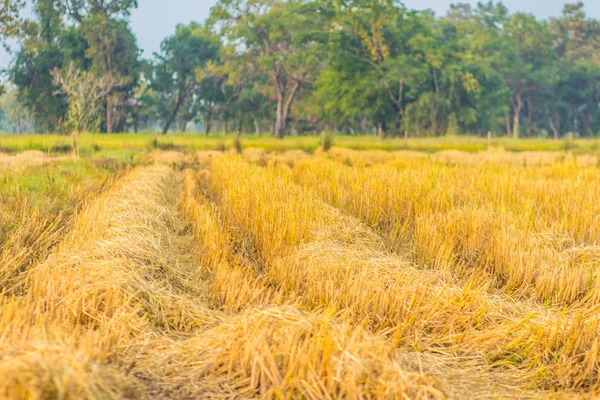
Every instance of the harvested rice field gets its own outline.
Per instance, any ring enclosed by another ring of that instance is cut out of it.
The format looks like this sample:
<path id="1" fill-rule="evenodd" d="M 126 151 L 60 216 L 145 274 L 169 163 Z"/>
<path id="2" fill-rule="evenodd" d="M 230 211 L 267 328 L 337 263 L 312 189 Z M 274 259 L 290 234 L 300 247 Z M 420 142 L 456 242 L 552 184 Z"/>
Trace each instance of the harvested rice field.
<path id="1" fill-rule="evenodd" d="M 352 150 L 333 147 L 328 152 L 291 150 L 280 153 L 250 148 L 242 152 L 181 150 L 83 157 L 78 161 L 35 153 L 0 157 L 0 399 L 372 399 L 595 398 L 600 394 L 600 164 L 596 156 L 556 152 L 509 152 L 495 149 L 474 153 L 450 150 L 434 153 L 407 151 Z"/>

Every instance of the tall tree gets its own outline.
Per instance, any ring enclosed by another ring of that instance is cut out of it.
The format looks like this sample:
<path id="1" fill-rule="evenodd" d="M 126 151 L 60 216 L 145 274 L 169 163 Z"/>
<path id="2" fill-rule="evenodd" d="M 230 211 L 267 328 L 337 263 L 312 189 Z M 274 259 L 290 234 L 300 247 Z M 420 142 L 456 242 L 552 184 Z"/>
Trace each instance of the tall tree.
<path id="1" fill-rule="evenodd" d="M 35 0 L 40 2 L 45 1 L 52 1 L 58 6 L 62 13 L 81 24 L 88 15 L 97 15 L 101 14 L 109 18 L 116 17 L 116 18 L 129 16 L 132 8 L 137 8 L 138 4 L 138 0 Z"/>
<path id="2" fill-rule="evenodd" d="M 108 93 L 115 88 L 126 84 L 127 83 L 112 75 L 97 75 L 91 72 L 83 71 L 76 66 L 72 61 L 69 65 L 61 70 L 56 69 L 52 71 L 52 76 L 57 87 L 60 88 L 56 91 L 67 96 L 69 107 L 65 124 L 68 132 L 72 133 L 73 141 L 73 148 L 76 159 L 78 154 L 77 143 L 77 139 L 80 132 L 85 131 L 92 131 L 96 130 L 100 120 L 99 114 L 102 104 Z"/>
<path id="3" fill-rule="evenodd" d="M 163 134 L 166 134 L 171 126 L 176 120 L 184 105 L 194 93 L 197 86 L 196 70 L 203 67 L 207 62 L 218 59 L 219 43 L 215 36 L 207 29 L 196 22 L 189 25 L 178 25 L 174 35 L 164 40 L 161 45 L 161 52 L 157 57 L 155 73 L 152 86 L 159 99 L 159 113 L 163 121 Z"/>
<path id="4" fill-rule="evenodd" d="M 20 18 L 20 14 L 25 4 L 25 0 L 0 0 L 0 40 L 4 40 L 9 37 L 15 37 L 21 34 L 23 26 Z"/>
<path id="5" fill-rule="evenodd" d="M 135 38 L 125 20 L 118 18 L 129 15 L 130 9 L 138 4 L 132 0 L 115 0 L 111 1 L 99 0 L 33 0 L 33 18 L 23 23 L 21 46 L 10 72 L 11 81 L 18 87 L 19 97 L 31 112 L 40 130 L 55 131 L 66 118 L 68 107 L 65 94 L 57 94 L 51 72 L 56 68 L 61 69 L 73 62 L 80 69 L 86 71 L 92 69 L 108 74 L 130 79 L 131 88 L 123 88 L 118 91 L 120 103 L 125 104 L 125 97 L 131 95 L 135 82 L 139 54 Z M 115 125 L 111 118 L 114 107 L 105 105 L 115 96 L 115 92 L 109 92 L 104 101 L 108 123 L 103 124 L 110 131 Z M 125 121 L 125 117 L 121 116 L 120 120 Z"/>
<path id="6" fill-rule="evenodd" d="M 513 137 L 518 138 L 521 133 L 521 125 L 522 115 L 526 106 L 535 107 L 530 100 L 530 95 L 541 86 L 544 80 L 553 75 L 553 66 L 551 40 L 547 24 L 538 22 L 534 16 L 520 13 L 515 13 L 505 26 L 503 39 L 504 47 L 503 51 L 504 61 L 502 68 L 506 85 L 511 89 L 513 101 L 512 110 L 513 121 L 512 126 Z"/>
<path id="7" fill-rule="evenodd" d="M 314 11 L 313 5 L 301 0 L 220 0 L 213 9 L 211 22 L 234 51 L 234 59 L 240 68 L 252 63 L 262 74 L 269 77 L 269 84 L 276 100 L 276 136 L 281 138 L 285 135 L 292 105 L 303 85 L 309 85 L 314 81 L 321 66 L 321 60 L 314 35 L 321 30 L 320 15 Z"/>
<path id="8" fill-rule="evenodd" d="M 548 120 L 556 134 L 567 129 L 576 131 L 583 127 L 584 134 L 588 136 L 593 134 L 594 129 L 600 130 L 600 85 L 599 81 L 600 73 L 600 21 L 587 18 L 583 9 L 583 2 L 565 5 L 561 16 L 551 20 L 550 24 L 556 57 L 559 80 L 554 87 L 554 96 L 549 98 L 548 113 Z"/>
<path id="9" fill-rule="evenodd" d="M 146 126 L 151 119 L 155 117 L 156 105 L 157 101 L 156 96 L 152 89 L 151 84 L 153 76 L 153 71 L 154 67 L 151 61 L 141 61 L 140 70 L 140 77 L 131 97 L 128 101 L 130 119 L 130 123 L 135 133 L 137 133 L 141 126 Z"/>
<path id="10" fill-rule="evenodd" d="M 10 85 L 5 88 L 5 92 L 0 97 L 0 106 L 2 113 L 2 120 L 6 121 L 9 125 L 9 130 L 17 134 L 21 134 L 26 132 L 30 132 L 32 127 L 30 116 L 26 106 L 19 101 L 17 91 L 15 87 Z"/>
<path id="11" fill-rule="evenodd" d="M 98 74 L 115 77 L 121 81 L 127 81 L 128 85 L 111 90 L 107 93 L 105 101 L 106 114 L 105 123 L 107 133 L 112 133 L 115 127 L 119 130 L 123 130 L 126 117 L 123 111 L 119 112 L 119 107 L 123 110 L 137 83 L 140 71 L 139 52 L 135 35 L 131 31 L 126 21 L 108 18 L 104 13 L 92 14 L 83 21 L 81 27 L 88 46 L 86 55 L 92 62 L 91 68 Z"/>
<path id="12" fill-rule="evenodd" d="M 65 63 L 65 59 L 71 56 L 82 57 L 86 46 L 85 42 L 81 34 L 75 30 L 66 27 L 60 11 L 53 2 L 43 2 L 34 3 L 34 20 L 28 22 L 21 38 L 21 47 L 12 63 L 9 73 L 10 80 L 14 83 L 18 90 L 18 99 L 27 106 L 36 122 L 37 130 L 49 132 L 55 131 L 62 121 L 67 110 L 67 105 L 64 96 L 54 96 L 55 88 L 51 72 L 56 68 L 62 68 Z"/>

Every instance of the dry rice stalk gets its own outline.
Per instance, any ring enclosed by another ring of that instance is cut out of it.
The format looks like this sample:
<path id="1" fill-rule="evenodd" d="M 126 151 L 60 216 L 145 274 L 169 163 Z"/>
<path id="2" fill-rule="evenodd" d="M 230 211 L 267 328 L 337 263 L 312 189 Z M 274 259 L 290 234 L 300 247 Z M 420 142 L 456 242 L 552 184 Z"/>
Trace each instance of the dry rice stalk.
<path id="1" fill-rule="evenodd" d="M 225 280 L 238 285 L 245 276 L 240 268 L 227 267 L 229 260 L 219 248 L 219 236 L 212 242 L 202 243 L 200 249 L 217 251 L 202 258 L 208 265 L 198 268 L 193 258 L 191 237 L 176 213 L 175 204 L 181 187 L 178 177 L 167 167 L 153 167 L 135 170 L 77 216 L 73 231 L 50 258 L 27 274 L 26 295 L 17 299 L 4 296 L 0 298 L 0 376 L 0 393 L 10 397 L 49 398 L 258 398 L 445 398 L 435 381 L 421 373 L 406 372 L 384 342 L 362 329 L 336 323 L 326 314 L 308 314 L 290 306 L 244 310 L 240 316 L 226 316 L 209 306 L 218 303 L 231 312 L 245 308 L 241 299 L 231 298 L 233 291 L 225 286 L 221 273 L 230 273 Z M 196 219 L 196 232 L 220 231 L 211 223 L 209 212 Z M 262 302 L 278 301 L 254 281 L 242 293 L 257 289 Z M 203 210 L 186 201 L 187 188 L 180 203 L 180 209 Z M 203 278 L 207 275 L 216 278 L 208 287 Z"/>
<path id="2" fill-rule="evenodd" d="M 514 381 L 520 384 L 533 379 L 543 389 L 559 389 L 597 390 L 598 350 L 595 340 L 598 330 L 597 323 L 583 314 L 564 316 L 557 312 L 550 312 L 532 302 L 523 302 L 487 293 L 470 285 L 462 286 L 446 271 L 427 271 L 413 267 L 406 260 L 390 255 L 383 240 L 353 219 L 344 217 L 292 183 L 289 178 L 270 168 L 263 169 L 246 164 L 238 159 L 213 160 L 210 183 L 222 212 L 223 224 L 228 230 L 232 247 L 252 261 L 256 272 L 287 299 L 295 299 L 311 309 L 332 307 L 342 320 L 367 326 L 390 337 L 392 343 L 434 353 L 445 353 L 452 357 L 480 355 L 480 363 L 513 368 L 515 372 Z M 573 379 L 563 380 L 566 371 L 573 375 Z M 581 363 L 581 353 L 588 359 L 584 367 Z"/>
<path id="3" fill-rule="evenodd" d="M 446 398 L 434 380 L 419 373 L 406 372 L 401 362 L 393 356 L 385 342 L 361 329 L 332 323 L 329 317 L 298 312 L 296 308 L 278 307 L 261 309 L 250 309 L 197 337 L 177 346 L 179 364 L 165 368 L 165 379 L 177 379 L 178 371 L 189 369 L 193 377 L 194 386 L 189 386 L 183 394 L 190 397 L 230 398 L 235 397 L 247 398 L 368 399 L 425 399 Z"/>

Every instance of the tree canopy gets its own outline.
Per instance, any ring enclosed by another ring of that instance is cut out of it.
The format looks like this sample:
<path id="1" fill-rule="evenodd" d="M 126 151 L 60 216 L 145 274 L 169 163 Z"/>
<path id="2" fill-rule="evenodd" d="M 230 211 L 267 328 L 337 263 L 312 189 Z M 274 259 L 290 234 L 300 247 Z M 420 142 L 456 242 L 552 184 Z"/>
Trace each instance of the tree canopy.
<path id="1" fill-rule="evenodd" d="M 512 13 L 501 3 L 453 4 L 446 15 L 437 16 L 431 11 L 410 10 L 397 0 L 218 0 L 206 22 L 175 26 L 173 35 L 164 39 L 159 53 L 144 61 L 127 19 L 137 0 L 33 0 L 33 18 L 20 19 L 21 1 L 0 1 L 0 37 L 18 37 L 20 45 L 8 73 L 11 86 L 10 100 L 2 104 L 16 104 L 38 132 L 67 131 L 74 99 L 58 86 L 56 76 L 82 76 L 90 86 L 94 78 L 103 89 L 94 109 L 94 129 L 109 133 L 143 129 L 185 130 L 190 123 L 207 134 L 215 131 L 260 134 L 268 131 L 279 137 L 327 130 L 352 134 L 431 136 L 449 134 L 486 134 L 490 132 L 518 137 L 547 136 L 558 138 L 571 132 L 581 136 L 600 135 L 600 21 L 585 15 L 583 2 L 565 4 L 562 14 L 545 20 L 520 12 Z M 105 82 L 119 82 L 112 88 L 103 87 Z"/>

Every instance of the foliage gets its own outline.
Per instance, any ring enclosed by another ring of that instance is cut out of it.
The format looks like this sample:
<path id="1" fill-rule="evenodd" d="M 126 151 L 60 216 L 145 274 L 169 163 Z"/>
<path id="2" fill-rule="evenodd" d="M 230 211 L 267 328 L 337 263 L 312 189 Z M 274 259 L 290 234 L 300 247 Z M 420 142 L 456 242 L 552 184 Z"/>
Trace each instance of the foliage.
<path id="1" fill-rule="evenodd" d="M 323 131 L 321 135 L 321 148 L 323 152 L 327 152 L 328 151 L 333 147 L 334 143 L 334 136 L 332 133 Z"/>
<path id="2" fill-rule="evenodd" d="M 112 75 L 129 82 L 129 86 L 125 86 L 113 91 L 108 91 L 101 100 L 104 116 L 97 128 L 109 132 L 116 128 L 121 131 L 125 130 L 127 113 L 126 106 L 128 102 L 127 94 L 134 90 L 139 73 L 139 52 L 135 38 L 126 21 L 118 17 L 128 15 L 129 8 L 135 5 L 136 1 L 70 1 L 35 0 L 33 4 L 34 18 L 26 21 L 20 37 L 22 45 L 10 70 L 10 79 L 18 88 L 19 100 L 28 108 L 36 122 L 37 131 L 53 132 L 65 128 L 61 125 L 68 119 L 69 104 L 66 96 L 58 91 L 51 73 L 56 69 L 68 68 L 72 62 L 83 71 L 94 70 L 94 73 Z"/>
<path id="3" fill-rule="evenodd" d="M 106 132 L 151 129 L 160 123 L 163 133 L 172 130 L 185 131 L 191 122 L 208 134 L 218 132 L 260 135 L 268 131 L 278 138 L 288 134 L 305 134 L 323 131 L 351 134 L 410 137 L 468 134 L 482 136 L 489 133 L 516 137 L 594 137 L 600 130 L 600 21 L 585 15 L 583 2 L 565 4 L 561 15 L 543 20 L 529 14 L 511 12 L 501 3 L 453 4 L 446 15 L 436 16 L 430 11 L 411 10 L 396 0 L 218 0 L 206 24 L 193 23 L 176 27 L 176 33 L 163 41 L 160 53 L 143 61 L 126 17 L 137 4 L 134 0 L 97 1 L 93 0 L 35 0 L 33 19 L 22 21 L 18 18 L 19 2 L 0 10 L 7 17 L 7 34 L 20 36 L 21 46 L 10 69 L 10 79 L 18 90 L 18 100 L 33 117 L 37 131 L 54 132 L 62 129 L 69 107 L 65 94 L 58 95 L 50 73 L 74 63 L 82 70 L 126 79 L 128 84 L 108 92 L 102 100 L 102 118 L 97 129 Z"/>
<path id="4" fill-rule="evenodd" d="M 99 124 L 99 113 L 102 105 L 101 101 L 115 88 L 124 86 L 127 82 L 110 75 L 99 75 L 95 74 L 90 71 L 83 71 L 77 68 L 74 63 L 70 63 L 65 69 L 61 70 L 55 69 L 52 73 L 55 85 L 59 87 L 58 92 L 66 95 L 68 99 L 69 107 L 67 115 L 66 126 L 69 132 L 92 132 L 96 130 Z"/>
<path id="5" fill-rule="evenodd" d="M 196 23 L 187 26 L 179 25 L 174 35 L 164 40 L 161 45 L 161 52 L 157 59 L 152 87 L 158 98 L 159 106 L 158 110 L 159 116 L 163 123 L 163 134 L 166 134 L 178 116 L 185 115 L 185 124 L 195 116 L 190 114 L 196 100 L 194 94 L 198 86 L 196 71 L 204 67 L 206 63 L 217 58 L 219 45 L 218 41 L 207 29 Z"/>
<path id="6" fill-rule="evenodd" d="M 226 38 L 234 50 L 228 60 L 232 75 L 242 76 L 248 74 L 267 77 L 270 95 L 276 102 L 275 135 L 280 138 L 286 133 L 292 104 L 303 87 L 312 83 L 321 65 L 319 53 L 314 36 L 319 30 L 320 15 L 314 12 L 305 1 L 299 0 L 258 1 L 248 2 L 244 0 L 222 0 L 214 7 L 211 22 L 219 33 Z"/>
<path id="7" fill-rule="evenodd" d="M 1 120 L 3 124 L 3 129 L 17 134 L 21 134 L 32 131 L 32 121 L 28 110 L 22 102 L 18 98 L 18 94 L 16 88 L 10 84 L 9 86 L 5 88 L 5 92 L 0 97 L 0 108 L 2 115 Z"/>

